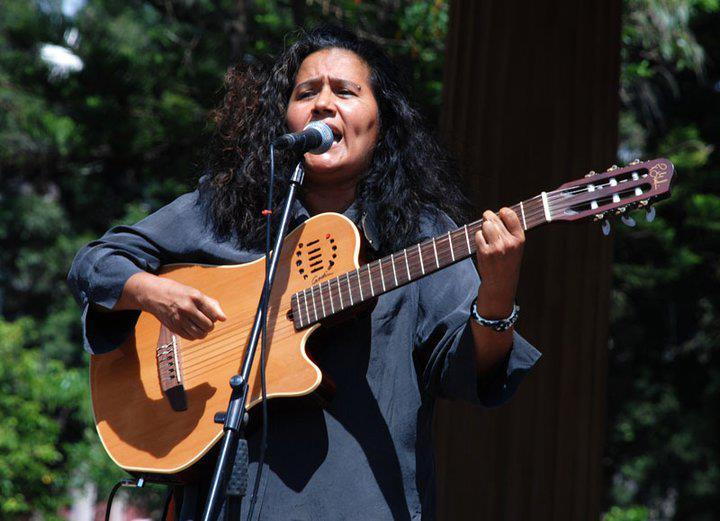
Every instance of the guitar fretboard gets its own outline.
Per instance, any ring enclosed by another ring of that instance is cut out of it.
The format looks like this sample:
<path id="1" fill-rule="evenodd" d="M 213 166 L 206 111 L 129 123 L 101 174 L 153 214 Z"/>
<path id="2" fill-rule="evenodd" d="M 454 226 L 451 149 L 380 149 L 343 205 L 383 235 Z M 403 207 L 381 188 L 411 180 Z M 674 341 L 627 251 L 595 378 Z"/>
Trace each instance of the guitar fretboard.
<path id="1" fill-rule="evenodd" d="M 297 329 L 301 329 L 335 314 L 437 271 L 471 256 L 476 250 L 474 238 L 475 233 L 480 230 L 483 220 L 480 219 L 455 230 L 414 245 L 312 286 L 291 296 L 291 304 L 294 322 Z M 550 221 L 546 194 L 544 193 L 511 207 L 517 215 L 523 228 L 527 230 Z"/>

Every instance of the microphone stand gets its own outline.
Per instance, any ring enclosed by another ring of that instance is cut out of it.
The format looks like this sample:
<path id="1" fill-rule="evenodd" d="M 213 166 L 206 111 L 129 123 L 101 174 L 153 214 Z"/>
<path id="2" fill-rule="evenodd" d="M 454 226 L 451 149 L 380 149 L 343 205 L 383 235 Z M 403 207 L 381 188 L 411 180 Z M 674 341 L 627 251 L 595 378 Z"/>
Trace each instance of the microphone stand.
<path id="1" fill-rule="evenodd" d="M 221 489 L 229 470 L 234 464 L 233 454 L 239 456 L 241 467 L 233 470 L 228 488 L 234 487 L 235 503 L 233 507 L 239 515 L 241 497 L 247 482 L 248 463 L 247 442 L 243 437 L 248 418 L 246 407 L 249 389 L 247 385 L 261 332 L 267 306 L 264 298 L 269 298 L 289 218 L 290 211 L 295 200 L 297 189 L 302 185 L 304 174 L 300 161 L 296 167 L 290 179 L 290 185 L 270 259 L 266 259 L 270 264 L 246 350 L 240 373 L 229 379 L 232 390 L 227 411 L 215 414 L 215 422 L 224 424 L 224 436 L 219 455 L 215 466 L 203 515 L 201 521 L 212 521 L 222 493 Z M 232 494 L 226 494 L 229 498 Z"/>

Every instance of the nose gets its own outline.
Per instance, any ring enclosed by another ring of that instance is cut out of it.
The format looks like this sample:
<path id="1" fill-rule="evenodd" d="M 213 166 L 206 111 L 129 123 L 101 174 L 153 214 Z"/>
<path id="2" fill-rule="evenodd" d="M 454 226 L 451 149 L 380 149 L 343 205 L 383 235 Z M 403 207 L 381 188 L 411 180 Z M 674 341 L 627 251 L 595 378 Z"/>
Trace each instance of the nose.
<path id="1" fill-rule="evenodd" d="M 332 92 L 328 85 L 324 85 L 320 92 L 318 94 L 315 99 L 315 103 L 312 110 L 314 116 L 318 117 L 334 116 L 335 112 L 335 107 Z"/>

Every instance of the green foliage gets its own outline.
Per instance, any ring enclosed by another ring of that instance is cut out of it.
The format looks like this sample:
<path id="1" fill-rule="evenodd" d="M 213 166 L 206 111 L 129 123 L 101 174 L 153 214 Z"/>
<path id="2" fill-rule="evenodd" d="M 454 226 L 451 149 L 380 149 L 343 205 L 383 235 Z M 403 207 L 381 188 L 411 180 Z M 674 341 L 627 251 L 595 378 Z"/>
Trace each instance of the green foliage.
<path id="1" fill-rule="evenodd" d="M 720 396 L 720 196 L 720 159 L 714 146 L 720 129 L 715 121 L 703 116 L 720 111 L 720 102 L 713 86 L 720 78 L 716 65 L 720 52 L 716 29 L 720 21 L 719 2 L 634 0 L 626 4 L 623 34 L 624 42 L 622 90 L 624 107 L 620 120 L 620 158 L 666 156 L 674 162 L 679 180 L 669 200 L 657 206 L 658 218 L 650 224 L 640 218 L 635 229 L 618 228 L 616 240 L 609 381 L 609 437 L 606 451 L 607 473 L 607 519 L 714 519 L 720 503 L 720 442 L 716 411 Z"/>
<path id="2" fill-rule="evenodd" d="M 85 387 L 82 371 L 64 367 L 61 361 L 45 358 L 40 349 L 27 346 L 34 324 L 30 319 L 25 319 L 11 324 L 0 320 L 0 359 L 7 362 L 0 365 L 0 517 L 7 519 L 25 518 L 31 512 L 44 512 L 50 519 L 64 500 L 60 493 L 67 484 L 67 477 L 62 465 L 64 458 L 60 445 L 66 427 L 73 419 L 73 412 L 83 399 Z"/>
<path id="3" fill-rule="evenodd" d="M 635 506 L 627 508 L 621 508 L 616 506 L 603 516 L 603 521 L 647 521 L 649 518 L 649 514 L 647 508 L 640 506 Z"/>

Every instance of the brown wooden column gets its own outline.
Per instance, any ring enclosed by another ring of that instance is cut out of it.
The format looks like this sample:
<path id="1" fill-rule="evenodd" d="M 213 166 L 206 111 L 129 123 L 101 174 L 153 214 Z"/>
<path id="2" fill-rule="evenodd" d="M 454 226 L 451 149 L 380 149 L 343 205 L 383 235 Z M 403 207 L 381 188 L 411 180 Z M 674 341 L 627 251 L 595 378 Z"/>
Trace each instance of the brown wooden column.
<path id="1" fill-rule="evenodd" d="M 586 520 L 599 518 L 601 487 L 601 461 L 605 424 L 605 380 L 611 256 L 611 239 L 603 237 L 597 225 L 551 225 L 528 233 L 519 299 L 522 309 L 518 330 L 545 354 L 511 402 L 496 410 L 478 410 L 468 405 L 444 402 L 439 405 L 436 418 L 439 516 L 441 520 Z M 508 205 L 581 176 L 589 170 L 604 170 L 614 162 L 617 140 L 619 52 L 620 46 L 620 0 L 558 0 L 551 2 L 512 0 L 453 0 L 446 58 L 444 105 L 440 126 L 464 167 L 467 185 L 479 210 Z"/>

